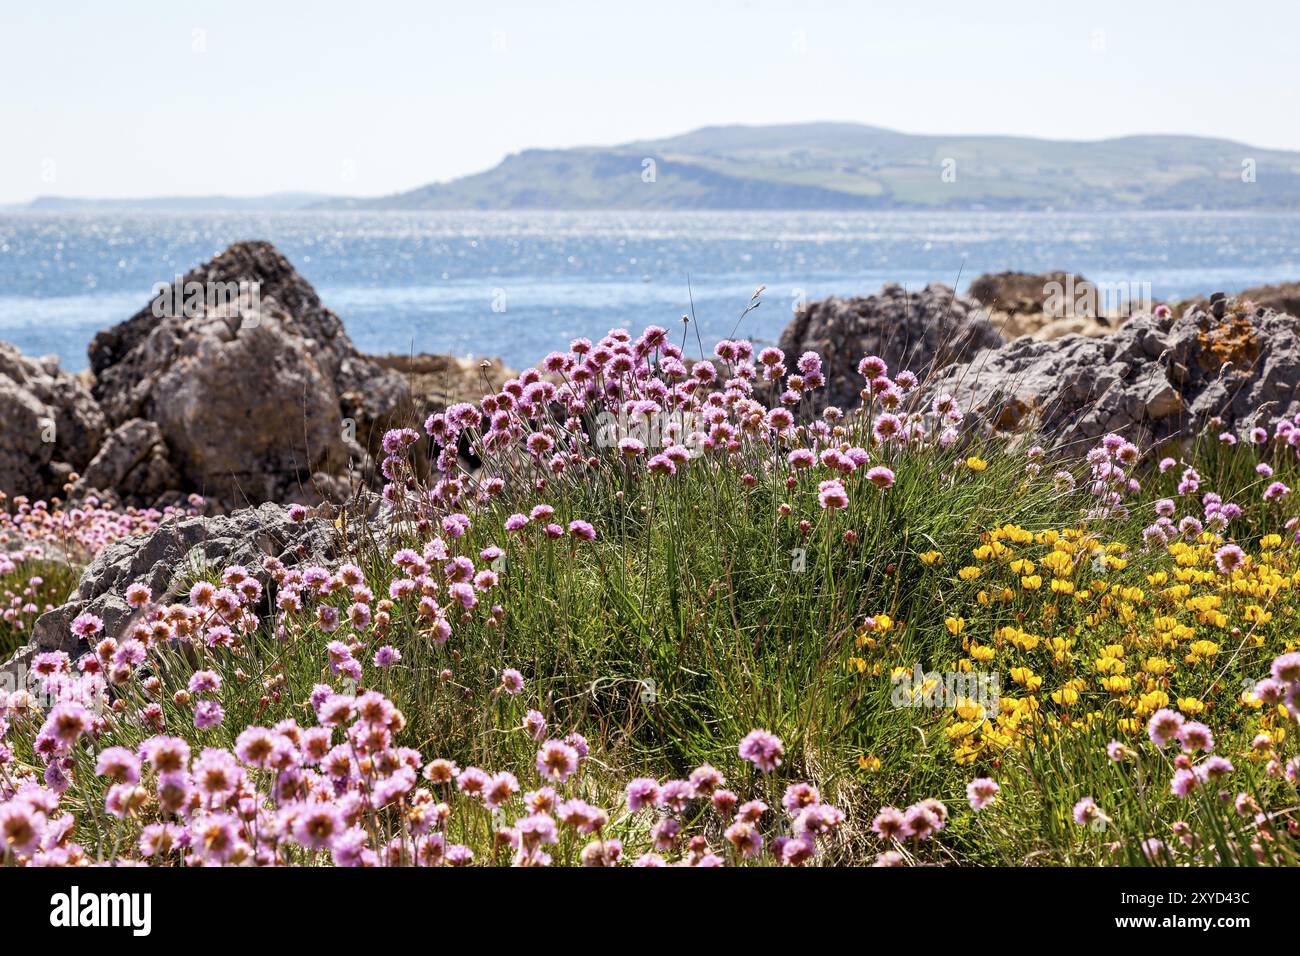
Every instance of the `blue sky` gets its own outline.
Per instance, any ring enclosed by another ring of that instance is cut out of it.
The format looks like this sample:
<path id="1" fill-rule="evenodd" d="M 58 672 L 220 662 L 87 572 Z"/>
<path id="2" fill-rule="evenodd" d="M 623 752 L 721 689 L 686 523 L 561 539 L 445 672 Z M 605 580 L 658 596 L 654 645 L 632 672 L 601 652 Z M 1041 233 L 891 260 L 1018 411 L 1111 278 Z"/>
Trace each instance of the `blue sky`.
<path id="1" fill-rule="evenodd" d="M 69 2 L 54 4 L 0 0 L 0 59 L 7 81 L 0 102 L 0 203 L 41 195 L 108 196 L 256 194 L 287 189 L 374 196 L 485 169 L 513 151 L 658 137 L 709 124 L 842 120 L 933 133 L 1001 133 L 1084 139 L 1143 132 L 1184 132 L 1237 139 L 1256 146 L 1300 149 L 1300 59 L 1295 52 L 1300 6 L 1295 0 L 1220 2 L 877 2 L 858 0 L 670 0 L 506 3 L 385 0 L 297 3 L 272 0 Z"/>

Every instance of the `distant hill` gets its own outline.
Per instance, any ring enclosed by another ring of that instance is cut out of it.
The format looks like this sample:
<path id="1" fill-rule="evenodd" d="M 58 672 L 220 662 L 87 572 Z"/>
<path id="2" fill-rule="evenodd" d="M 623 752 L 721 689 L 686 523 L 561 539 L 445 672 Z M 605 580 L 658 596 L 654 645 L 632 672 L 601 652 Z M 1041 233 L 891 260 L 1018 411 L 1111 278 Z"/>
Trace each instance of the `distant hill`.
<path id="1" fill-rule="evenodd" d="M 285 192 L 253 197 L 210 196 L 104 199 L 45 196 L 5 210 L 78 211 L 267 212 L 312 209 L 410 210 L 763 209 L 838 210 L 936 209 L 1054 210 L 1300 210 L 1300 153 L 1262 149 L 1222 139 L 1166 135 L 1132 136 L 1096 141 L 1058 141 L 1023 137 L 915 135 L 859 124 L 814 123 L 792 125 L 707 127 L 674 137 L 609 146 L 554 150 L 530 149 L 510 156 L 488 171 L 383 197 L 349 198 L 302 192 Z M 1244 161 L 1253 163 L 1254 182 L 1243 182 Z"/>
<path id="2" fill-rule="evenodd" d="M 107 199 L 49 196 L 38 197 L 27 204 L 8 208 L 47 212 L 76 211 L 176 211 L 180 212 L 267 211 L 301 210 L 319 204 L 332 198 L 325 194 L 297 192 L 284 192 L 251 197 L 212 196 L 139 198 L 129 199 Z"/>
<path id="3" fill-rule="evenodd" d="M 1092 142 L 1061 141 L 1005 136 L 920 136 L 857 124 L 815 123 L 798 125 L 707 127 L 675 137 L 614 146 L 522 151 L 485 172 L 376 199 L 328 200 L 321 207 L 371 209 L 1003 209 L 1007 210 L 1076 209 L 1300 209 L 1300 153 L 1260 149 L 1229 141 L 1188 136 L 1132 136 Z M 1253 161 L 1255 182 L 1243 182 L 1243 160 Z"/>

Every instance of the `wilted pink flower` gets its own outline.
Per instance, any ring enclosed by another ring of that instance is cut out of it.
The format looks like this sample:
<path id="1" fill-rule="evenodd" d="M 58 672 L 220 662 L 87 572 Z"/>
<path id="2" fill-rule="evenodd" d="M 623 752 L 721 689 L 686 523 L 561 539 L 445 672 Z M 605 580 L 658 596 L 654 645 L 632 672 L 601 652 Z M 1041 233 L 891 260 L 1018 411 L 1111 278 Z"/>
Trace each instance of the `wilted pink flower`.
<path id="1" fill-rule="evenodd" d="M 1130 759 L 1136 755 L 1134 751 L 1119 741 L 1112 739 L 1107 746 L 1107 754 L 1110 759 L 1117 763 Z"/>
<path id="2" fill-rule="evenodd" d="M 1085 796 L 1075 803 L 1072 814 L 1075 823 L 1081 826 L 1090 825 L 1096 822 L 1105 820 L 1106 818 L 1091 796 Z"/>
<path id="3" fill-rule="evenodd" d="M 547 727 L 547 722 L 544 716 L 538 711 L 534 709 L 530 709 L 526 714 L 523 721 L 523 728 L 534 741 L 540 741 L 545 735 Z"/>
<path id="4" fill-rule="evenodd" d="M 1153 862 L 1164 859 L 1168 852 L 1165 843 L 1157 838 L 1152 837 L 1142 841 L 1140 847 L 1143 854 L 1148 860 Z"/>

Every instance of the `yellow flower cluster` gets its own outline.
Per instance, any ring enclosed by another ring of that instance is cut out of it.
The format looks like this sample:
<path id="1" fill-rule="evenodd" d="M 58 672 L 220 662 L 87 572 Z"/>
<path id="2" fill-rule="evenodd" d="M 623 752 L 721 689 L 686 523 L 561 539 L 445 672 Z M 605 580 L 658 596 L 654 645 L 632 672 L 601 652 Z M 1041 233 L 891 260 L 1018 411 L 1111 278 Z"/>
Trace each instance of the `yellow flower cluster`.
<path id="1" fill-rule="evenodd" d="M 1192 717 L 1219 708 L 1255 722 L 1252 730 L 1276 737 L 1286 731 L 1275 708 L 1264 708 L 1243 685 L 1244 678 L 1265 673 L 1269 659 L 1295 648 L 1300 572 L 1293 548 L 1285 548 L 1279 535 L 1265 536 L 1243 563 L 1226 574 L 1216 566 L 1215 553 L 1224 540 L 1209 532 L 1158 550 L 1132 552 L 1123 541 L 1109 541 L 1082 527 L 1033 532 L 1011 523 L 984 532 L 969 561 L 950 574 L 951 589 L 943 592 L 945 633 L 961 651 L 951 662 L 954 672 L 996 674 L 1000 695 L 991 714 L 977 701 L 960 700 L 939 718 L 957 761 L 964 763 L 1022 744 L 1031 733 L 1042 740 L 1101 721 L 1116 734 L 1138 735 L 1154 711 L 1171 706 Z M 910 673 L 913 661 L 888 661 L 888 650 L 872 645 L 887 661 L 870 664 L 859 658 L 858 673 Z M 919 554 L 921 563 L 931 568 L 944 563 L 939 551 Z"/>

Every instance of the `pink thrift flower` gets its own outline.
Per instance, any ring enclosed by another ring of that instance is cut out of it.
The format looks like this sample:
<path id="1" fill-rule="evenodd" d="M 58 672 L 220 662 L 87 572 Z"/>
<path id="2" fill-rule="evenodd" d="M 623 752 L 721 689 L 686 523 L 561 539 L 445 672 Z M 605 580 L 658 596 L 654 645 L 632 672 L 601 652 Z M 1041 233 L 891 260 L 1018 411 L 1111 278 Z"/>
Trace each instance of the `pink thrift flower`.
<path id="1" fill-rule="evenodd" d="M 753 764 L 764 772 L 771 772 L 781 765 L 781 759 L 784 754 L 784 745 L 777 736 L 763 729 L 753 729 L 740 743 L 738 749 L 739 756 Z"/>
<path id="2" fill-rule="evenodd" d="M 588 522 L 581 520 L 574 520 L 569 523 L 568 529 L 571 536 L 578 540 L 589 541 L 595 540 L 596 536 L 596 532 L 593 526 Z"/>
<path id="3" fill-rule="evenodd" d="M 1148 736 L 1155 745 L 1162 748 L 1177 739 L 1184 723 L 1183 715 L 1163 707 L 1153 714 L 1148 723 Z"/>
<path id="4" fill-rule="evenodd" d="M 823 480 L 819 485 L 818 499 L 820 505 L 823 509 L 832 510 L 846 508 L 849 502 L 848 496 L 842 483 L 837 479 Z"/>
<path id="5" fill-rule="evenodd" d="M 579 755 L 573 747 L 563 741 L 552 739 L 543 744 L 537 755 L 536 764 L 539 773 L 547 782 L 562 783 L 578 770 Z"/>
<path id="6" fill-rule="evenodd" d="M 895 478 L 895 474 L 890 468 L 883 466 L 875 466 L 867 471 L 866 478 L 874 485 L 879 488 L 884 489 L 890 488 L 894 484 Z"/>
<path id="7" fill-rule="evenodd" d="M 977 811 L 981 810 L 993 802 L 1000 788 L 996 782 L 989 778 L 978 778 L 967 784 L 967 796 L 973 810 Z"/>

